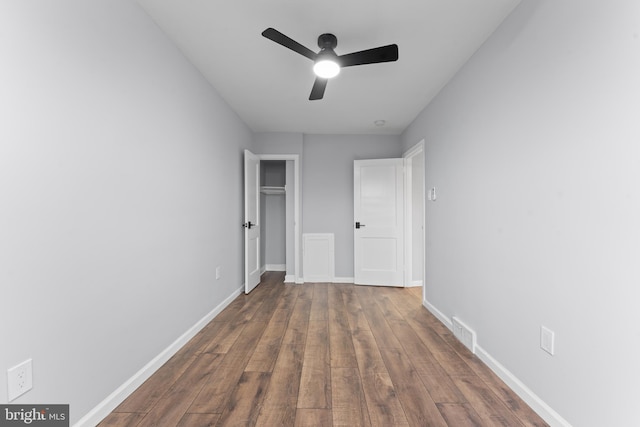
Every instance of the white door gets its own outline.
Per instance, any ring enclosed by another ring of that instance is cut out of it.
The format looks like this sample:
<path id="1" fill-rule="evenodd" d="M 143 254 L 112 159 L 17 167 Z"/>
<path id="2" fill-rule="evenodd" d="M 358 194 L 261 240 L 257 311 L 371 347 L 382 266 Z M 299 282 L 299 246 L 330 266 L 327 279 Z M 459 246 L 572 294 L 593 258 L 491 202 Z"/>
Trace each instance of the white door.
<path id="1" fill-rule="evenodd" d="M 355 237 L 354 248 L 354 283 L 365 285 L 403 286 L 404 264 L 403 222 L 404 218 L 404 184 L 403 159 L 378 159 L 374 160 L 354 160 L 354 233 Z"/>
<path id="2" fill-rule="evenodd" d="M 260 281 L 260 217 L 259 219 L 260 205 L 259 180 L 260 180 L 260 161 L 258 157 L 246 149 L 244 155 L 244 194 L 245 198 L 244 202 L 245 210 L 244 222 L 245 270 L 245 293 L 248 293 L 257 286 Z"/>

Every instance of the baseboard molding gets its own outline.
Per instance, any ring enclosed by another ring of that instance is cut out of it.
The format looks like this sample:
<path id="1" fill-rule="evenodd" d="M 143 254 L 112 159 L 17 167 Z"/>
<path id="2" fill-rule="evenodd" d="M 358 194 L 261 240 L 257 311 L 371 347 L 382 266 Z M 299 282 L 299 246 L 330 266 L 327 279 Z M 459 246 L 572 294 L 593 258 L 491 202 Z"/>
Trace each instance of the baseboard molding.
<path id="1" fill-rule="evenodd" d="M 332 281 L 332 283 L 336 283 L 353 284 L 354 282 L 354 278 L 352 277 L 334 277 Z"/>
<path id="2" fill-rule="evenodd" d="M 295 283 L 295 276 L 293 275 L 285 275 L 284 282 L 287 283 Z"/>
<path id="3" fill-rule="evenodd" d="M 320 275 L 316 276 L 304 277 L 303 282 L 304 283 L 332 283 L 332 278 L 328 276 L 323 276 Z"/>
<path id="4" fill-rule="evenodd" d="M 318 277 L 304 278 L 303 280 L 296 282 L 297 284 L 312 283 L 326 283 L 347 284 L 354 284 L 354 277 L 336 277 L 316 276 Z M 286 282 L 286 277 L 285 280 Z"/>
<path id="5" fill-rule="evenodd" d="M 229 296 L 182 335 L 164 350 L 150 361 L 141 369 L 100 403 L 79 420 L 73 427 L 93 427 L 97 425 L 105 418 L 132 393 L 176 353 L 239 295 L 244 291 L 244 286 L 237 289 Z"/>
<path id="6" fill-rule="evenodd" d="M 263 268 L 267 271 L 278 271 L 278 272 L 282 271 L 286 271 L 286 265 L 284 264 L 266 264 Z"/>
<path id="7" fill-rule="evenodd" d="M 433 305 L 429 302 L 426 300 L 423 301 L 423 306 L 435 316 L 442 323 L 449 329 L 453 332 L 453 324 L 451 320 Z"/>
<path id="8" fill-rule="evenodd" d="M 479 345 L 476 343 L 475 350 L 479 359 L 486 365 L 502 380 L 540 416 L 552 427 L 572 427 L 570 423 L 554 410 L 540 398 L 521 381 Z M 424 299 L 423 306 L 437 318 L 442 323 L 449 329 L 453 331 L 453 322 L 432 304 Z"/>
<path id="9" fill-rule="evenodd" d="M 540 398 L 515 376 L 481 347 L 476 344 L 476 353 L 479 358 L 502 380 L 539 415 L 552 427 L 572 427 L 570 423 L 554 410 Z"/>
<path id="10" fill-rule="evenodd" d="M 423 281 L 421 280 L 414 280 L 413 282 L 412 280 L 408 286 L 409 287 L 422 287 L 423 283 Z"/>

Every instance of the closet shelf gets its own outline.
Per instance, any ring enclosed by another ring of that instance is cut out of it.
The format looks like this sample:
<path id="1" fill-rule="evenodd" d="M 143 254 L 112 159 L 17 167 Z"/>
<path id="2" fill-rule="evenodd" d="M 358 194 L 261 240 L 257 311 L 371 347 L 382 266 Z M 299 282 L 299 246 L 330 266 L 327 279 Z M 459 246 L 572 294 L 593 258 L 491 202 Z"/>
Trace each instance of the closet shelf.
<path id="1" fill-rule="evenodd" d="M 267 195 L 274 194 L 284 194 L 285 192 L 285 188 L 283 185 L 282 187 L 278 186 L 261 186 L 260 188 L 260 192 Z"/>

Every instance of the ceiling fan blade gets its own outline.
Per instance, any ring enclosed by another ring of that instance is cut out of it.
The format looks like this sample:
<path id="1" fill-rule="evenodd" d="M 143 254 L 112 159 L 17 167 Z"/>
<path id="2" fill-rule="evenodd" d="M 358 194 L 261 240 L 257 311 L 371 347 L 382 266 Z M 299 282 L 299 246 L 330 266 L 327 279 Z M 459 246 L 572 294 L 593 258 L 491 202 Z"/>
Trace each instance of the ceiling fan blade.
<path id="1" fill-rule="evenodd" d="M 309 97 L 309 100 L 317 100 L 322 99 L 325 91 L 328 80 L 329 79 L 317 77 L 314 83 L 311 93 Z"/>
<path id="2" fill-rule="evenodd" d="M 311 50 L 292 39 L 278 31 L 272 28 L 268 28 L 262 32 L 263 36 L 273 41 L 298 53 L 314 61 L 317 55 L 317 54 Z"/>
<path id="3" fill-rule="evenodd" d="M 344 67 L 359 65 L 396 61 L 398 58 L 398 46 L 394 44 L 375 48 L 352 53 L 343 55 L 338 57 L 341 66 Z"/>

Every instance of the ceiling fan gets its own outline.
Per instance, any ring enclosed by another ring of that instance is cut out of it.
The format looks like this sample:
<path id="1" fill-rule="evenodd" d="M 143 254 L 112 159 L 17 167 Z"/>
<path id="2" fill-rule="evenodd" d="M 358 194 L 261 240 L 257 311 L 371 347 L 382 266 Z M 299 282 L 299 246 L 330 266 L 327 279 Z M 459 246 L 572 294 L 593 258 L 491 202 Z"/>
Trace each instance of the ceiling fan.
<path id="1" fill-rule="evenodd" d="M 322 99 L 329 79 L 336 76 L 342 67 L 396 61 L 398 57 L 398 46 L 393 44 L 356 52 L 339 56 L 333 51 L 337 45 L 337 39 L 335 35 L 327 33 L 320 35 L 318 39 L 318 44 L 320 51 L 316 53 L 273 28 L 268 28 L 261 33 L 265 37 L 314 61 L 314 71 L 316 78 L 310 94 L 309 100 L 315 100 Z"/>

